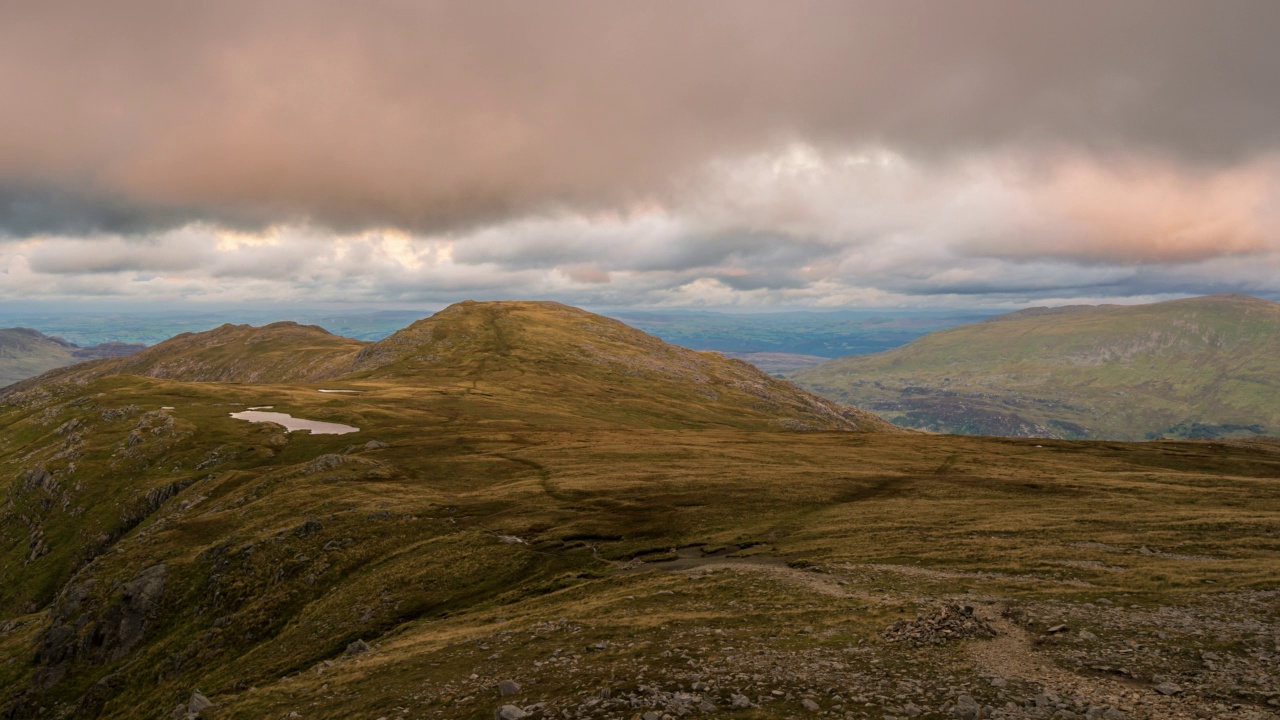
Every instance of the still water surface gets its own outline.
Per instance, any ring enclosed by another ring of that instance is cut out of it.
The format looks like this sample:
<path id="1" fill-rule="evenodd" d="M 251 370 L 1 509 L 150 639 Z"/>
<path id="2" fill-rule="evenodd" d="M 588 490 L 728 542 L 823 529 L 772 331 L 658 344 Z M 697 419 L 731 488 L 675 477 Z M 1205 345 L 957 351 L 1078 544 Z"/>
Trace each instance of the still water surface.
<path id="1" fill-rule="evenodd" d="M 307 430 L 314 434 L 342 434 L 358 432 L 359 428 L 342 424 L 296 418 L 286 413 L 250 410 L 240 412 L 230 413 L 230 417 L 251 422 L 272 422 L 282 425 L 290 432 Z"/>

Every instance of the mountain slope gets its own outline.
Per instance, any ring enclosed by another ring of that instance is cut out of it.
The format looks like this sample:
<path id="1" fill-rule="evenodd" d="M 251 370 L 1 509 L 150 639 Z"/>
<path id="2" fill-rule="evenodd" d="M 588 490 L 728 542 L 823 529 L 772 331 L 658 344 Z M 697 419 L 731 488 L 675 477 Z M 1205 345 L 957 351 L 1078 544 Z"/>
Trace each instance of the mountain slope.
<path id="1" fill-rule="evenodd" d="M 93 359 L 128 355 L 142 350 L 145 346 L 113 342 L 90 347 L 80 347 L 61 338 L 49 336 L 30 328 L 0 329 L 0 388 L 22 380 L 39 375 L 49 370 Z"/>
<path id="2" fill-rule="evenodd" d="M 269 383 L 318 381 L 350 371 L 355 356 L 368 343 L 331 334 L 319 327 L 288 322 L 279 322 L 260 327 L 227 324 L 206 332 L 182 334 L 132 355 L 107 359 L 51 373 L 37 381 L 81 382 L 112 375 L 134 375 L 197 382 Z"/>
<path id="3" fill-rule="evenodd" d="M 0 718 L 425 718 L 486 720 L 509 703 L 530 719 L 670 716 L 784 718 L 811 714 L 813 702 L 843 717 L 881 718 L 910 701 L 926 717 L 950 716 L 960 687 L 986 706 L 1029 708 L 1011 719 L 1043 716 L 1029 699 L 1050 691 L 1079 709 L 1116 703 L 1111 676 L 1088 669 L 1072 687 L 1018 674 L 1000 689 L 988 680 L 1003 675 L 957 639 L 928 652 L 886 639 L 885 630 L 960 595 L 983 599 L 978 609 L 1022 649 L 1010 665 L 1071 667 L 1082 654 L 1077 642 L 1030 642 L 1069 612 L 1125 612 L 1087 621 L 1099 632 L 1087 655 L 1125 664 L 1125 693 L 1159 673 L 1226 707 L 1211 716 L 1245 719 L 1230 708 L 1270 699 L 1274 662 L 1262 628 L 1275 627 L 1280 450 L 1271 442 L 1106 444 L 954 437 L 902 432 L 790 432 L 793 422 L 834 425 L 830 407 L 725 357 L 676 349 L 581 311 L 551 304 L 466 303 L 351 357 L 355 372 L 316 383 L 198 382 L 107 372 L 55 374 L 0 395 Z M 231 416 L 254 405 L 359 428 L 347 435 L 318 435 Z M 165 363 L 194 354 L 204 378 L 239 360 L 205 339 L 187 338 L 144 367 L 195 368 Z M 1182 699 L 1151 694 L 1132 718 L 1180 717 Z M 1215 652 L 1232 675 L 1205 675 L 1200 652 Z M 1232 617 L 1203 621 L 1201 602 Z M 519 683 L 516 695 L 498 693 L 502 679 Z M 287 347 L 273 344 L 269 357 L 287 362 Z M 1143 654 L 1123 644 L 1141 635 Z"/>
<path id="4" fill-rule="evenodd" d="M 879 354 L 841 358 L 791 375 L 796 383 L 825 396 L 866 407 L 903 426 L 954 433 L 1138 440 L 1159 437 L 1225 437 L 1280 433 L 1280 304 L 1241 295 L 1219 295 L 1136 306 L 1084 306 L 1023 310 L 979 323 L 934 333 L 903 347 Z"/>
<path id="5" fill-rule="evenodd" d="M 798 429 L 861 430 L 891 431 L 893 427 L 869 413 L 823 399 L 773 377 L 746 362 L 729 359 L 717 353 L 693 351 L 667 343 L 616 320 L 554 302 L 467 302 L 455 304 L 361 351 L 347 380 L 390 380 L 422 386 L 462 388 L 478 397 L 492 396 L 496 402 L 569 415 L 584 415 L 619 424 L 670 427 L 704 424 Z"/>

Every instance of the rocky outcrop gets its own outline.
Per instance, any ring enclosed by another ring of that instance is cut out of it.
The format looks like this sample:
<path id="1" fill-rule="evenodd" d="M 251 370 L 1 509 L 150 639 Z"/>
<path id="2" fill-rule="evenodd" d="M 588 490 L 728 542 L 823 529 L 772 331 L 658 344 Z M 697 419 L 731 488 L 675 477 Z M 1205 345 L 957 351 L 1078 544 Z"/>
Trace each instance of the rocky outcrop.
<path id="1" fill-rule="evenodd" d="M 144 570 L 97 603 L 93 599 L 98 596 L 98 581 L 91 579 L 69 586 L 54 608 L 52 626 L 40 637 L 40 648 L 36 658 L 38 684 L 44 687 L 52 686 L 63 678 L 72 664 L 83 662 L 98 665 L 107 664 L 123 659 L 139 644 L 148 629 L 159 617 L 168 570 L 165 564 L 158 564 Z M 105 605 L 105 610 L 96 610 Z"/>

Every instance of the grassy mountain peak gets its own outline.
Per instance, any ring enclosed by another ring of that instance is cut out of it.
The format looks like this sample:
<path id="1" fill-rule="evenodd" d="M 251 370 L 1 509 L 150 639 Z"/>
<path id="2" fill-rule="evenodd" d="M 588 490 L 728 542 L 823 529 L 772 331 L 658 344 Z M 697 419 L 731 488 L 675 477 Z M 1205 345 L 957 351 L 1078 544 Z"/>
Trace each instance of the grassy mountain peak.
<path id="1" fill-rule="evenodd" d="M 872 409 L 901 425 L 944 432 L 1138 440 L 1159 437 L 1210 437 L 1280 433 L 1280 384 L 1276 381 L 1280 351 L 1280 303 L 1232 293 L 1133 306 L 1108 305 L 1026 309 L 970 325 L 933 333 L 905 346 L 879 354 L 841 358 L 794 374 L 796 382 L 823 395 Z"/>
<path id="2" fill-rule="evenodd" d="M 699 352 L 672 345 L 614 319 L 555 302 L 466 302 L 455 304 L 361 351 L 347 380 L 392 381 L 430 387 L 460 387 L 478 398 L 487 397 L 545 412 L 561 410 L 567 415 L 587 415 L 613 422 L 659 426 L 692 424 L 768 425 L 793 429 L 886 430 L 892 427 L 868 413 L 820 398 L 763 372 L 752 365 L 711 352 Z"/>

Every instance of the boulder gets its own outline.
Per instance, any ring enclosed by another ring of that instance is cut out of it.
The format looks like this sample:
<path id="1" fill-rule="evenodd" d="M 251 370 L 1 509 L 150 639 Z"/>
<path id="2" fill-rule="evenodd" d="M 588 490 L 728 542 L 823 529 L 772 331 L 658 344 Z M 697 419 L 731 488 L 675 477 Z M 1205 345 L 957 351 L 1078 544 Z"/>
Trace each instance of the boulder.
<path id="1" fill-rule="evenodd" d="M 506 697 L 518 694 L 520 691 L 521 687 L 517 682 L 508 679 L 498 683 L 498 690 L 501 697 Z"/>
<path id="2" fill-rule="evenodd" d="M 187 712 L 193 715 L 197 715 L 201 712 L 213 706 L 212 702 L 198 690 L 195 690 L 191 696 L 187 704 Z"/>
<path id="3" fill-rule="evenodd" d="M 966 694 L 961 694 L 957 699 L 954 707 L 952 710 L 953 715 L 959 720 L 979 720 L 983 715 L 981 707 L 974 698 Z"/>

